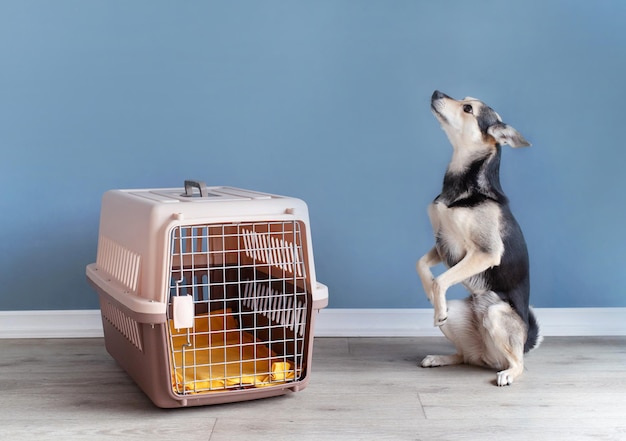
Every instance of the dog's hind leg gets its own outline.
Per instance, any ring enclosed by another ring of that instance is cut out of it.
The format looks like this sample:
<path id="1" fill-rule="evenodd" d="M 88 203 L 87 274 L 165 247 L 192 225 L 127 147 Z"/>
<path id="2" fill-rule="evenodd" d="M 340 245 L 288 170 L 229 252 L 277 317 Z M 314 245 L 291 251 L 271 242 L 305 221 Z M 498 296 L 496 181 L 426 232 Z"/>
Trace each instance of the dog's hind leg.
<path id="1" fill-rule="evenodd" d="M 421 367 L 433 367 L 451 365 L 466 363 L 476 363 L 480 364 L 480 356 L 482 353 L 482 345 L 480 335 L 477 329 L 469 299 L 463 300 L 452 300 L 448 302 L 448 320 L 440 328 L 443 333 L 454 345 L 457 351 L 455 355 L 429 355 L 424 358 L 421 363 Z"/>
<path id="2" fill-rule="evenodd" d="M 421 367 L 435 367 L 463 364 L 463 356 L 458 354 L 454 354 L 452 355 L 429 355 L 424 358 L 421 362 Z"/>
<path id="3" fill-rule="evenodd" d="M 524 371 L 524 344 L 526 337 L 526 329 L 521 319 L 508 304 L 502 302 L 489 306 L 483 318 L 483 325 L 486 332 L 485 338 L 486 352 L 486 363 L 498 369 L 505 368 L 498 372 L 496 378 L 496 385 L 501 386 L 510 385 Z"/>

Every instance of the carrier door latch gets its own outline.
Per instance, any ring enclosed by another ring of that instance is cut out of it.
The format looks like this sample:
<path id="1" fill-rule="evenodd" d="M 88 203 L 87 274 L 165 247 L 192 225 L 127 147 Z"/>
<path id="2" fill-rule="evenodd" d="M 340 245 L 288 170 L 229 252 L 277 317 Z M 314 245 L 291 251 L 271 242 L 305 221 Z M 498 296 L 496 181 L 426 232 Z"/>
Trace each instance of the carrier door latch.
<path id="1" fill-rule="evenodd" d="M 172 310 L 174 328 L 177 329 L 193 328 L 194 322 L 194 317 L 195 313 L 194 310 L 193 297 L 190 295 L 183 295 L 181 296 L 174 296 L 172 299 Z"/>

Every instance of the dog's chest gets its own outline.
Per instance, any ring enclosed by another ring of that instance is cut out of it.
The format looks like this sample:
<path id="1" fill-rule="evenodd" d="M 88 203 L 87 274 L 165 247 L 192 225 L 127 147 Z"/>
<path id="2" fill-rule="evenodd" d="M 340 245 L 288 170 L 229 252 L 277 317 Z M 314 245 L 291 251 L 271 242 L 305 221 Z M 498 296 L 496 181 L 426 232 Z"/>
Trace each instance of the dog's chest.
<path id="1" fill-rule="evenodd" d="M 447 207 L 444 203 L 438 202 L 433 202 L 429 207 L 429 214 L 436 240 L 437 245 L 443 255 L 448 256 L 454 260 L 459 260 L 466 254 L 465 237 L 470 214 L 467 209 L 451 208 Z"/>
<path id="2" fill-rule="evenodd" d="M 436 201 L 429 206 L 429 215 L 434 232 L 437 246 L 441 254 L 449 265 L 453 265 L 463 258 L 469 250 L 474 249 L 491 250 L 501 242 L 499 233 L 500 227 L 499 223 L 500 211 L 495 204 L 483 204 L 473 207 L 448 207 L 444 202 Z"/>

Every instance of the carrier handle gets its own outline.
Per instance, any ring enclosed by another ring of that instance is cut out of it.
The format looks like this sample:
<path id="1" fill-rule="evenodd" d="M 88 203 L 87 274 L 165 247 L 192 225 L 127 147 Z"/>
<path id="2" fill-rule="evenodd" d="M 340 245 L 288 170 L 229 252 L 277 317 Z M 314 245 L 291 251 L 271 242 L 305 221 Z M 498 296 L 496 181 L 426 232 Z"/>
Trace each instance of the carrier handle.
<path id="1" fill-rule="evenodd" d="M 198 188 L 201 197 L 208 197 L 208 189 L 206 184 L 204 181 L 192 180 L 185 180 L 184 182 L 185 192 L 183 196 L 188 197 L 193 197 L 193 187 Z"/>

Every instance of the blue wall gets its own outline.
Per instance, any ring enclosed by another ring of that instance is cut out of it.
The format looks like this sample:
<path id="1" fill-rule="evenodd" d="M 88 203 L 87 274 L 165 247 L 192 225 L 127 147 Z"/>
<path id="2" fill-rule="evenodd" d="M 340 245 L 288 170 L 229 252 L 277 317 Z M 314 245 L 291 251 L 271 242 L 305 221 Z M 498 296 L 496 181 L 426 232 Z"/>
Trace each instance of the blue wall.
<path id="1" fill-rule="evenodd" d="M 626 1 L 383 1 L 353 0 L 300 1 L 2 0 L 0 12 L 0 310 L 97 308 L 96 296 L 84 281 L 84 267 L 95 260 L 100 197 L 107 189 L 181 186 L 184 178 L 201 178 L 211 185 L 232 185 L 301 197 L 310 205 L 318 279 L 330 286 L 331 307 L 427 307 L 413 264 L 433 243 L 425 207 L 438 192 L 451 149 L 429 110 L 429 98 L 435 87 L 458 98 L 469 94 L 485 100 L 534 144 L 530 149 L 503 151 L 503 185 L 527 237 L 532 261 L 532 303 L 538 307 L 593 307 L 626 306 L 626 237 L 624 116 L 626 112 Z"/>

